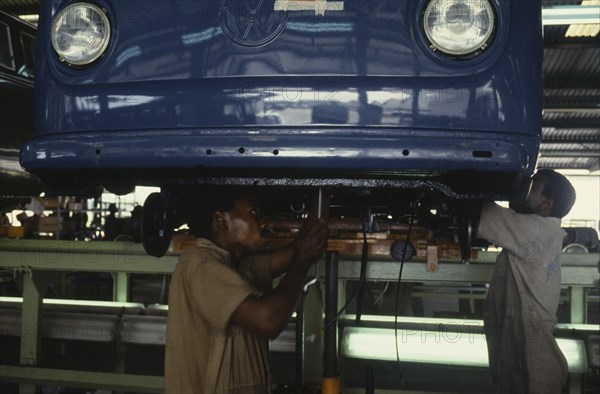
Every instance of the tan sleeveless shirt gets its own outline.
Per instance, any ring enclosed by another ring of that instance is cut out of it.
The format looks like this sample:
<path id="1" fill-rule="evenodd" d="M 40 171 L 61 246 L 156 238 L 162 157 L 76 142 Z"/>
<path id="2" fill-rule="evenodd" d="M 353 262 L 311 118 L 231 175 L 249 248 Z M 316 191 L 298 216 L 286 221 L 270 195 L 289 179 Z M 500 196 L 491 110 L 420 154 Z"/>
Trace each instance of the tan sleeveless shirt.
<path id="1" fill-rule="evenodd" d="M 268 340 L 257 337 L 229 323 L 230 318 L 239 305 L 249 296 L 260 296 L 271 287 L 270 259 L 266 256 L 247 258 L 237 269 L 231 265 L 229 253 L 206 239 L 198 239 L 195 246 L 185 250 L 180 257 L 170 283 L 165 365 L 165 392 L 170 393 L 269 393 L 271 389 L 271 378 L 268 359 Z"/>

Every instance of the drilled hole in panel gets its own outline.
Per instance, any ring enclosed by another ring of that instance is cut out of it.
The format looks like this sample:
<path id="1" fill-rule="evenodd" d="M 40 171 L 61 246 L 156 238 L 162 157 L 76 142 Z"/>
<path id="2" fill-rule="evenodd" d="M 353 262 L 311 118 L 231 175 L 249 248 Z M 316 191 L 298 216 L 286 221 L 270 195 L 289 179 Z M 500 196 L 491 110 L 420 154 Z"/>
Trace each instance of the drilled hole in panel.
<path id="1" fill-rule="evenodd" d="M 473 151 L 473 157 L 480 158 L 490 158 L 494 155 L 493 154 L 491 151 L 475 150 L 477 151 Z"/>

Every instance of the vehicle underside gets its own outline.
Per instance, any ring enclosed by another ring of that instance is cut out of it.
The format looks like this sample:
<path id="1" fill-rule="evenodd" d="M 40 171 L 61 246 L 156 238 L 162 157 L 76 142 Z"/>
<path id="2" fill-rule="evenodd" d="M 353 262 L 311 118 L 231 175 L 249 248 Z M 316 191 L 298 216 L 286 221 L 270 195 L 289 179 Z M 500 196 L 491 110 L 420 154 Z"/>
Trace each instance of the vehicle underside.
<path id="1" fill-rule="evenodd" d="M 262 215 L 267 218 L 271 230 L 279 239 L 272 246 L 291 240 L 306 214 L 311 196 L 319 192 L 330 195 L 329 219 L 333 242 L 344 243 L 344 239 L 362 240 L 365 234 L 378 239 L 372 249 L 376 258 L 402 260 L 396 241 L 413 249 L 407 256 L 418 254 L 417 241 L 425 242 L 424 247 L 438 244 L 440 257 L 469 260 L 476 231 L 481 201 L 488 200 L 516 201 L 527 197 L 531 179 L 522 175 L 494 174 L 465 171 L 422 173 L 406 171 L 402 173 L 368 172 L 338 172 L 327 169 L 307 171 L 274 169 L 252 170 L 236 169 L 132 171 L 79 172 L 71 170 L 69 178 L 40 175 L 54 192 L 63 195 L 97 195 L 103 189 L 119 195 L 130 193 L 136 185 L 157 186 L 161 191 L 150 195 L 145 202 L 141 213 L 136 212 L 134 240 L 143 242 L 146 251 L 151 255 L 159 257 L 167 253 L 174 237 L 186 233 L 187 223 L 207 193 L 227 193 L 235 189 L 256 196 L 261 205 Z M 442 245 L 451 244 L 455 254 L 442 255 Z M 340 238 L 339 228 L 346 231 Z M 349 254 L 360 255 L 360 251 Z M 386 245 L 383 252 L 380 245 Z"/>
<path id="2" fill-rule="evenodd" d="M 226 193 L 236 190 L 255 196 L 258 200 L 262 215 L 266 218 L 274 246 L 289 242 L 294 236 L 308 212 L 311 198 L 315 193 L 326 193 L 329 198 L 328 214 L 330 233 L 330 246 L 336 244 L 333 248 L 348 252 L 348 257 L 359 257 L 361 248 L 348 250 L 344 240 L 353 244 L 371 237 L 373 258 L 402 260 L 403 252 L 406 259 L 418 254 L 418 243 L 426 242 L 420 247 L 438 246 L 437 252 L 442 257 L 469 260 L 478 222 L 481 196 L 456 193 L 445 185 L 431 180 L 401 180 L 395 181 L 370 179 L 362 182 L 358 179 L 286 179 L 279 182 L 275 179 L 235 179 L 213 178 L 182 181 L 178 183 L 162 185 L 161 191 L 150 195 L 144 204 L 140 225 L 140 238 L 148 254 L 160 257 L 168 251 L 173 237 L 186 232 L 186 225 L 195 211 L 194 207 L 203 204 L 203 194 Z M 448 244 L 452 250 L 448 255 L 441 252 Z M 410 251 L 402 250 L 404 244 L 408 244 Z"/>

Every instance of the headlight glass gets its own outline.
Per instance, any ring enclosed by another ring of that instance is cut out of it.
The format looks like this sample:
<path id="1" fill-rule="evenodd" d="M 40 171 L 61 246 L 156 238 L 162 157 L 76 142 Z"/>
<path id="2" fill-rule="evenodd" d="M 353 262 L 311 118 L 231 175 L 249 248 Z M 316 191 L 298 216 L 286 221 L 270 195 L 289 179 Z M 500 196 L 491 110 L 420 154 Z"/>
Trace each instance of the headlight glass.
<path id="1" fill-rule="evenodd" d="M 432 49 L 437 50 L 449 55 L 458 56 L 467 55 L 485 48 L 494 30 L 495 20 L 494 10 L 488 0 L 432 0 L 426 7 L 423 18 L 423 27 Z"/>
<path id="2" fill-rule="evenodd" d="M 104 52 L 108 45 L 110 37 L 110 25 L 104 11 L 92 4 L 84 3 L 76 3 L 67 7 L 60 12 L 53 21 L 51 33 L 51 39 L 53 47 L 62 61 L 75 65 L 87 65 L 98 59 Z"/>

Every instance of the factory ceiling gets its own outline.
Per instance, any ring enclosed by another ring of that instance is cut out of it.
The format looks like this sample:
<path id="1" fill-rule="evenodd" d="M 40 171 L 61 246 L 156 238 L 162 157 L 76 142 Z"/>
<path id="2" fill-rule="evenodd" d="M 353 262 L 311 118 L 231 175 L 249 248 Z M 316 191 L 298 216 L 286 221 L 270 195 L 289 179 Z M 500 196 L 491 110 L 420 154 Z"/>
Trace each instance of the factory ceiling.
<path id="1" fill-rule="evenodd" d="M 600 34 L 600 14 L 596 13 L 596 23 L 592 25 L 544 25 L 544 107 L 540 166 L 564 169 L 585 169 L 591 171 L 600 171 L 599 161 L 600 157 Z M 581 6 L 582 1 L 543 0 L 543 9 L 549 9 L 555 7 Z M 584 5 L 600 5 L 600 1 L 587 1 Z"/>
<path id="2" fill-rule="evenodd" d="M 542 0 L 544 20 L 544 60 L 543 67 L 544 89 L 544 105 L 541 152 L 538 166 L 560 169 L 570 169 L 587 170 L 593 172 L 600 171 L 600 33 L 600 13 L 592 24 L 567 24 L 550 20 L 554 11 L 559 12 L 566 7 L 600 7 L 600 0 Z M 19 15 L 28 14 L 36 14 L 39 6 L 39 0 L 0 0 L 0 9 Z M 599 9 L 593 8 L 592 16 L 597 13 Z"/>

